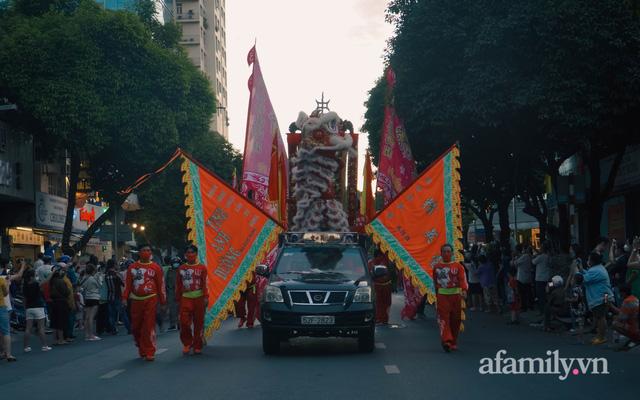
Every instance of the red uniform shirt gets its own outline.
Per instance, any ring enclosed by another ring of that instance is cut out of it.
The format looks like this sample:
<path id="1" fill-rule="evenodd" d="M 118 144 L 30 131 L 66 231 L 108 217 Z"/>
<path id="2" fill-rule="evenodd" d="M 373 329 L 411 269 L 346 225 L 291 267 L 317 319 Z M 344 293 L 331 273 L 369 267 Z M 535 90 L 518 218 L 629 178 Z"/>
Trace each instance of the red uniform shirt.
<path id="1" fill-rule="evenodd" d="M 463 264 L 458 262 L 453 262 L 449 263 L 436 263 L 433 270 L 434 282 L 436 289 L 441 288 L 461 288 L 463 292 L 468 290 L 468 285 Z"/>
<path id="2" fill-rule="evenodd" d="M 123 300 L 127 300 L 132 295 L 139 297 L 145 297 L 153 295 L 159 295 L 160 304 L 166 304 L 166 295 L 163 272 L 160 266 L 154 262 L 145 263 L 135 262 L 127 270 L 125 278 L 125 288 L 122 295 Z"/>
<path id="3" fill-rule="evenodd" d="M 184 264 L 180 266 L 176 275 L 176 299 L 181 299 L 184 292 L 191 292 L 199 290 L 202 290 L 204 297 L 208 297 L 207 278 L 207 270 L 205 266 L 199 263 L 197 264 Z"/>

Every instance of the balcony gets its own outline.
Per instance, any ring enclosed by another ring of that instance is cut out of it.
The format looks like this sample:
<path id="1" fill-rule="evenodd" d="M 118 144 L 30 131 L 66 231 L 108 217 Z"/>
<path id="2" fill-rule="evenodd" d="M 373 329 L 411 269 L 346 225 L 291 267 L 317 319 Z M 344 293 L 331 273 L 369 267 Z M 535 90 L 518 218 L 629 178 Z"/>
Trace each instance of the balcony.
<path id="1" fill-rule="evenodd" d="M 176 21 L 178 22 L 182 22 L 186 23 L 191 22 L 199 22 L 200 20 L 200 14 L 201 13 L 190 10 L 188 12 L 178 13 L 176 15 Z"/>
<path id="2" fill-rule="evenodd" d="M 183 35 L 181 39 L 180 40 L 180 44 L 186 45 L 191 44 L 199 44 L 201 39 L 200 40 L 200 35 Z"/>

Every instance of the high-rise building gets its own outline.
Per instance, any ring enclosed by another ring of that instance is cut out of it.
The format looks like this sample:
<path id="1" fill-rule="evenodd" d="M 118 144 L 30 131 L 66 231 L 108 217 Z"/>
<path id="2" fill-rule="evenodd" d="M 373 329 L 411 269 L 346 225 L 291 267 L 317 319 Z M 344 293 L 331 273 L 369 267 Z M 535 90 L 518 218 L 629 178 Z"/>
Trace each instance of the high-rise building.
<path id="1" fill-rule="evenodd" d="M 217 101 L 216 112 L 211 123 L 211 129 L 219 133 L 224 137 L 228 139 L 227 94 L 226 41 L 225 0 L 166 0 L 167 7 L 172 9 L 173 18 L 182 28 L 182 38 L 181 42 L 194 65 L 198 66 L 209 80 Z"/>
<path id="2" fill-rule="evenodd" d="M 215 113 L 210 125 L 211 130 L 218 132 L 224 137 L 228 139 L 227 86 L 226 37 L 225 0 L 155 0 L 159 20 L 164 23 L 172 20 L 182 26 L 182 38 L 180 43 L 185 49 L 190 59 L 205 75 L 209 80 L 217 101 Z M 133 9 L 136 0 L 95 0 L 108 9 Z"/>

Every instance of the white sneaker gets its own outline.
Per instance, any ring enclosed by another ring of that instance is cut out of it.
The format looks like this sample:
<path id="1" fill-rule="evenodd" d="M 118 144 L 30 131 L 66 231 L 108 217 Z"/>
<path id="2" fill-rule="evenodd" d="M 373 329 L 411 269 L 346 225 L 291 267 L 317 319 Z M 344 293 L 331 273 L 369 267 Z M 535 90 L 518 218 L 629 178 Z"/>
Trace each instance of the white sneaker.
<path id="1" fill-rule="evenodd" d="M 32 350 L 32 348 L 30 347 L 25 347 L 24 350 L 25 353 L 31 352 Z"/>
<path id="2" fill-rule="evenodd" d="M 44 352 L 52 350 L 52 347 L 48 346 L 44 346 L 40 349 Z"/>

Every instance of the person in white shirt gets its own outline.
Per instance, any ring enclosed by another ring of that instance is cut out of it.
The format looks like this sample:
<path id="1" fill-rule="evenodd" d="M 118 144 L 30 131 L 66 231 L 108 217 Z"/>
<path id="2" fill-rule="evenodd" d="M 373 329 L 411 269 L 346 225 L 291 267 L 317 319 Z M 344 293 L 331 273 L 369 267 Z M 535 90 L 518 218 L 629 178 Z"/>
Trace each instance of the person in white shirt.
<path id="1" fill-rule="evenodd" d="M 530 254 L 524 250 L 523 244 L 518 244 L 511 264 L 517 269 L 516 278 L 521 299 L 521 311 L 524 312 L 533 307 L 532 294 L 532 262 Z"/>
<path id="2" fill-rule="evenodd" d="M 542 246 L 542 252 L 534 258 L 533 257 L 532 263 L 535 267 L 535 292 L 538 304 L 539 313 L 544 314 L 544 312 L 546 301 L 546 292 L 548 283 L 551 278 L 551 271 L 552 273 L 550 250 L 548 243 L 544 243 Z"/>
<path id="3" fill-rule="evenodd" d="M 466 252 L 465 257 L 464 266 L 467 271 L 469 287 L 470 299 L 470 311 L 481 310 L 483 309 L 483 293 L 478 274 L 478 268 L 476 262 L 472 260 L 472 256 L 470 252 Z"/>

